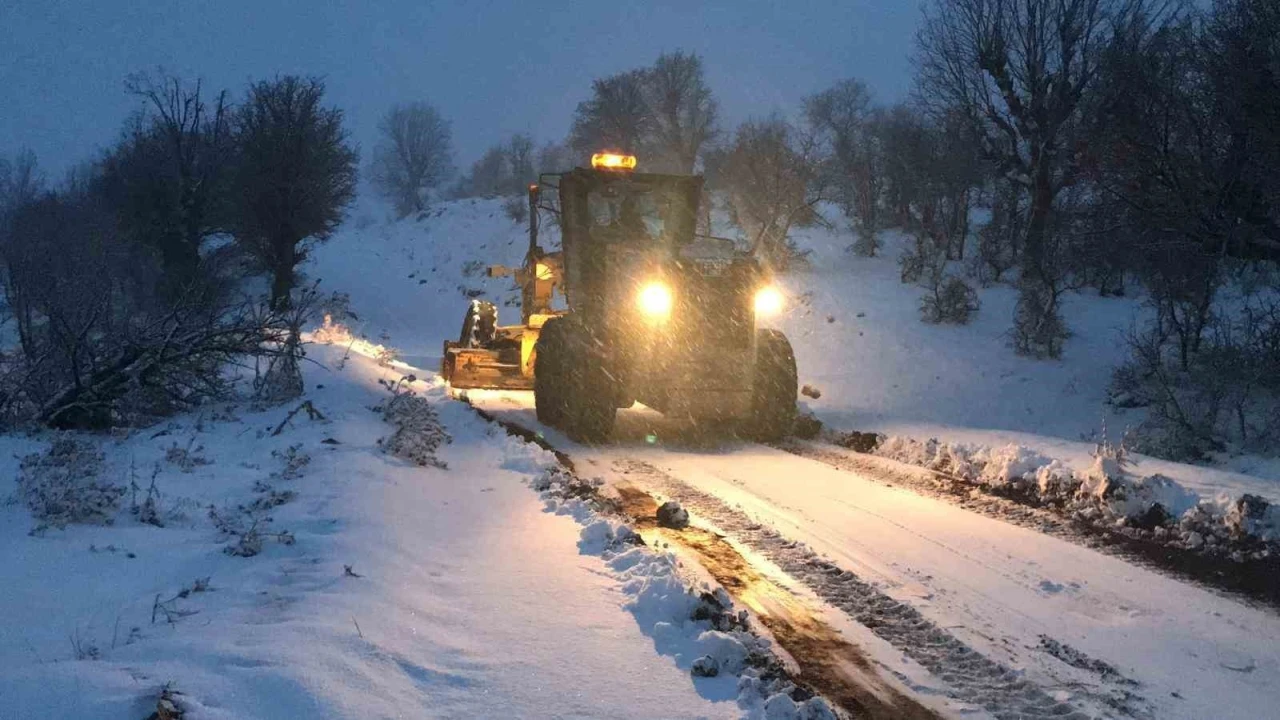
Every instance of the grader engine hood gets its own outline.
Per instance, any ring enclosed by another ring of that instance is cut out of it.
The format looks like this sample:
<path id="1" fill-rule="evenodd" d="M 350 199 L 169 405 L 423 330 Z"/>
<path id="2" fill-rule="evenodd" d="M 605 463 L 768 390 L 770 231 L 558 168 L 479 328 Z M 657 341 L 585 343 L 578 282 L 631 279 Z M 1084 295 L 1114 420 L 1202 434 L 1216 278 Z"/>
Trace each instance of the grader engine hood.
<path id="1" fill-rule="evenodd" d="M 754 291 L 760 284 L 760 274 L 754 262 L 742 260 L 704 260 L 684 260 L 679 262 L 673 275 L 676 287 L 677 310 L 672 319 L 672 334 L 691 342 L 725 348 L 745 348 L 750 346 L 754 331 L 754 318 L 752 304 Z"/>

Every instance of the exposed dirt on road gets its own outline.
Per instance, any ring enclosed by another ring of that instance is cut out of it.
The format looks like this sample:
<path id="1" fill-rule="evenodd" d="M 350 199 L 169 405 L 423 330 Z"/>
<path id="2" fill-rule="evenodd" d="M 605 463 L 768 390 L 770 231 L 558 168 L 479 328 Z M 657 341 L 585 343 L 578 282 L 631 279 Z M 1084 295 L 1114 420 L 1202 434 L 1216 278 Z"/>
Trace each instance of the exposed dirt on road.
<path id="1" fill-rule="evenodd" d="M 706 571 L 727 590 L 736 602 L 750 609 L 799 667 L 797 680 L 857 717 L 921 719 L 940 717 L 885 680 L 859 647 L 846 640 L 833 628 L 818 618 L 807 604 L 779 584 L 761 574 L 723 537 L 704 529 L 692 526 L 681 529 L 661 527 L 656 523 L 657 502 L 646 491 L 628 485 L 617 485 L 622 512 L 632 519 L 635 528 L 649 545 L 666 543 L 692 554 Z"/>

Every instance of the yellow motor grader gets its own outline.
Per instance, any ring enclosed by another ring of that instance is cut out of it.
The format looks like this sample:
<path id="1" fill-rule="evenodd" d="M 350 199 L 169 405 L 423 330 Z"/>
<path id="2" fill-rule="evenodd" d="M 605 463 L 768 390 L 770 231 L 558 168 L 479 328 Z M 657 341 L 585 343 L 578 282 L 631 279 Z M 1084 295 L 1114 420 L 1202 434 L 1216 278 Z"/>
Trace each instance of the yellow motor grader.
<path id="1" fill-rule="evenodd" d="M 592 167 L 541 176 L 529 189 L 529 247 L 521 268 L 489 267 L 490 276 L 513 276 L 522 290 L 522 324 L 498 326 L 496 305 L 475 299 L 466 313 L 458 341 L 445 341 L 441 373 L 453 388 L 533 389 L 538 419 L 580 441 L 599 442 L 611 435 L 616 411 L 638 401 L 671 417 L 738 428 L 756 439 L 773 440 L 790 431 L 796 414 L 797 378 L 790 341 L 778 330 L 757 328 L 757 319 L 780 312 L 783 299 L 753 255 L 736 250 L 732 241 L 697 234 L 696 227 L 703 177 L 637 173 L 635 156 L 603 152 L 592 157 Z M 538 242 L 542 212 L 553 218 L 561 234 L 561 250 L 549 253 Z M 562 294 L 568 309 L 553 309 L 552 299 Z"/>

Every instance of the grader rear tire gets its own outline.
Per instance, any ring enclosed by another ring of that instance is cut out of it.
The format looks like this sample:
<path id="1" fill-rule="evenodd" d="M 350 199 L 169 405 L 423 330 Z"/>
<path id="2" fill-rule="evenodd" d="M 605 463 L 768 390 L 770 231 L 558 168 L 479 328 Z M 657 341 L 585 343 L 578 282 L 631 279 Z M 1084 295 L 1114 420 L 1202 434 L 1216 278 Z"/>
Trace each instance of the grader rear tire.
<path id="1" fill-rule="evenodd" d="M 466 348 L 484 347 L 494 340 L 496 332 L 497 310 L 496 305 L 487 301 L 473 300 L 464 316 L 458 342 L 459 346 Z"/>
<path id="2" fill-rule="evenodd" d="M 785 335 L 779 331 L 770 329 L 758 329 L 757 334 L 757 350 L 753 384 L 752 418 L 750 424 L 752 438 L 761 442 L 774 442 L 788 435 L 794 426 L 797 409 L 798 382 L 796 364 L 793 350 Z"/>

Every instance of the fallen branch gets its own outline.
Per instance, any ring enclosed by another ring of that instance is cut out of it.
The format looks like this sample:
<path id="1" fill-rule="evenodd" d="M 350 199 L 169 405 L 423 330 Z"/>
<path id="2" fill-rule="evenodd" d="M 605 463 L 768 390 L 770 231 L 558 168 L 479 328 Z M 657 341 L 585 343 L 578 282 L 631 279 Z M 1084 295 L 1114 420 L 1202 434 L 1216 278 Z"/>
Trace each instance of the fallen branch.
<path id="1" fill-rule="evenodd" d="M 310 420 L 324 420 L 325 416 L 317 409 L 314 406 L 311 400 L 307 400 L 291 411 L 287 415 L 276 428 L 272 431 L 271 436 L 277 436 L 281 434 L 284 428 L 300 411 L 305 410 Z"/>

